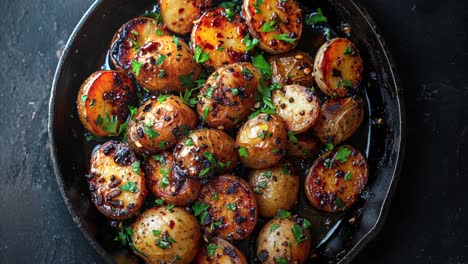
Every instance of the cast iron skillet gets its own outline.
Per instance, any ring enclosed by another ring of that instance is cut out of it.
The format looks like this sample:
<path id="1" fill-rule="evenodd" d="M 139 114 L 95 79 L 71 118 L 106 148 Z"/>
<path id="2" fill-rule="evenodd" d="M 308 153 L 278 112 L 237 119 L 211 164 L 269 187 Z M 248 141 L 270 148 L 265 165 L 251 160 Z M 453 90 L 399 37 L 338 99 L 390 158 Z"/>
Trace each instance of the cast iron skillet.
<path id="1" fill-rule="evenodd" d="M 364 97 L 368 105 L 368 118 L 360 132 L 350 141 L 367 154 L 369 166 L 369 184 L 360 201 L 343 215 L 324 214 L 305 208 L 296 209 L 317 224 L 312 233 L 315 238 L 313 242 L 317 248 L 312 255 L 316 263 L 349 263 L 381 229 L 393 194 L 395 190 L 403 160 L 405 119 L 402 91 L 395 73 L 394 65 L 387 48 L 372 19 L 358 4 L 351 0 L 323 0 L 319 1 L 301 1 L 310 9 L 322 8 L 334 30 L 339 31 L 344 22 L 352 27 L 351 40 L 358 46 L 364 59 L 365 73 Z M 119 27 L 128 20 L 141 14 L 154 4 L 155 0 L 98 0 L 89 9 L 78 24 L 71 36 L 64 51 L 56 72 L 51 92 L 48 129 L 52 146 L 51 155 L 59 187 L 73 219 L 88 240 L 107 263 L 114 263 L 115 256 L 120 254 L 131 255 L 112 241 L 115 235 L 106 219 L 98 213 L 90 200 L 86 182 L 83 176 L 88 168 L 90 147 L 84 140 L 84 131 L 76 114 L 76 98 L 79 87 L 86 78 L 103 65 L 110 40 Z M 303 44 L 298 48 L 306 51 L 315 49 Z M 252 250 L 245 250 L 249 259 L 253 259 Z M 241 243 L 240 248 L 253 248 Z M 379 117 L 383 120 L 383 124 L 377 125 Z M 311 32 L 306 30 L 303 37 Z"/>

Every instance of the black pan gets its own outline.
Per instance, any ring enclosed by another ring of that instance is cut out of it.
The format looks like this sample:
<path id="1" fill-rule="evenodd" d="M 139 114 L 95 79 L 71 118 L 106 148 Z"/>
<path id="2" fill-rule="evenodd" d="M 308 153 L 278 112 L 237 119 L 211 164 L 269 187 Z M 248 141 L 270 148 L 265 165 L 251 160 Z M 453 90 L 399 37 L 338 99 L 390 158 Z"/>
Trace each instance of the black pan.
<path id="1" fill-rule="evenodd" d="M 317 263 L 349 263 L 376 235 L 382 227 L 391 199 L 396 187 L 403 159 L 405 120 L 402 91 L 395 73 L 395 68 L 387 47 L 370 16 L 353 0 L 330 0 L 328 1 L 303 1 L 305 12 L 321 7 L 328 18 L 333 31 L 338 33 L 345 22 L 352 28 L 351 40 L 355 42 L 363 55 L 365 66 L 364 96 L 368 106 L 368 118 L 358 134 L 351 139 L 351 144 L 365 152 L 368 158 L 370 173 L 369 184 L 360 201 L 343 215 L 335 215 L 320 213 L 304 206 L 295 210 L 317 223 L 313 229 L 315 250 L 311 255 Z M 124 248 L 118 246 L 113 240 L 115 233 L 108 221 L 98 213 L 90 200 L 86 182 L 83 176 L 87 171 L 91 146 L 84 139 L 84 130 L 76 115 L 76 98 L 79 87 L 88 76 L 105 64 L 106 52 L 113 35 L 121 25 L 130 19 L 141 14 L 154 4 L 155 0 L 98 0 L 90 8 L 83 17 L 70 37 L 58 66 L 52 87 L 49 114 L 49 134 L 52 145 L 51 152 L 58 185 L 71 214 L 78 227 L 106 262 L 113 263 L 117 254 L 132 255 Z M 304 33 L 299 49 L 312 52 L 316 51 L 314 41 L 310 39 L 310 46 L 307 38 L 324 28 L 308 28 Z M 240 243 L 239 247 L 247 253 L 249 260 L 254 258 L 251 246 Z"/>

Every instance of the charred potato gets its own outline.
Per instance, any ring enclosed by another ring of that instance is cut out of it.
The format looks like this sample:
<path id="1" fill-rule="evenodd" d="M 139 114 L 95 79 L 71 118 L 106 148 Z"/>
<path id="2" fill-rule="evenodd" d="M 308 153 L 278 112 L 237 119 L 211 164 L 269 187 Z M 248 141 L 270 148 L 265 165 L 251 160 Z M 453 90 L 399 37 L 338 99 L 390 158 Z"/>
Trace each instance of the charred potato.
<path id="1" fill-rule="evenodd" d="M 132 60 L 134 59 L 140 48 L 150 41 L 162 35 L 168 35 L 168 33 L 162 25 L 158 25 L 158 21 L 154 19 L 146 17 L 138 17 L 129 21 L 122 26 L 113 37 L 110 49 L 110 58 L 112 63 L 117 69 L 130 70 L 132 65 Z"/>
<path id="2" fill-rule="evenodd" d="M 132 72 L 136 78 L 137 82 L 144 87 L 151 91 L 156 91 L 164 93 L 169 92 L 183 92 L 185 88 L 182 81 L 186 76 L 193 81 L 198 79 L 201 73 L 201 69 L 200 65 L 196 63 L 193 57 L 193 53 L 183 39 L 173 36 L 159 36 L 140 48 L 140 50 L 132 64 Z"/>
<path id="3" fill-rule="evenodd" d="M 247 121 L 239 130 L 237 136 L 236 145 L 240 148 L 238 149 L 240 160 L 246 167 L 256 169 L 266 168 L 275 164 L 284 156 L 287 142 L 287 128 L 282 118 L 277 115 L 259 114 L 259 115 Z"/>
<path id="4" fill-rule="evenodd" d="M 132 226 L 133 233 L 132 238 L 135 253 L 143 259 L 146 263 L 151 264 L 176 263 L 188 264 L 192 262 L 196 256 L 199 249 L 199 245 L 201 238 L 201 231 L 199 223 L 195 217 L 181 208 L 176 207 L 169 209 L 164 207 L 149 209 L 139 216 Z"/>
<path id="5" fill-rule="evenodd" d="M 296 203 L 299 191 L 299 177 L 294 175 L 292 171 L 292 164 L 286 161 L 277 164 L 273 167 L 266 169 L 252 170 L 248 176 L 250 184 L 255 194 L 258 205 L 259 215 L 265 218 L 273 218 L 279 209 L 287 210 L 291 210 Z"/>
<path id="6" fill-rule="evenodd" d="M 206 185 L 202 187 L 199 200 L 194 206 L 204 207 L 205 204 L 207 214 L 201 214 L 201 220 L 203 229 L 206 234 L 217 236 L 230 241 L 243 239 L 250 235 L 254 228 L 257 222 L 257 204 L 255 196 L 249 184 L 244 180 L 236 176 L 228 175 L 222 175 L 213 179 Z"/>
<path id="7" fill-rule="evenodd" d="M 116 71 L 99 71 L 94 73 L 88 78 L 85 81 L 80 88 L 78 95 L 77 102 L 78 115 L 84 127 L 93 134 L 100 137 L 115 136 L 120 133 L 121 125 L 127 120 L 129 113 L 129 106 L 135 99 L 135 88 L 130 78 L 124 73 Z"/>
<path id="8" fill-rule="evenodd" d="M 220 238 L 214 237 L 209 244 L 204 244 L 199 252 L 195 261 L 196 264 L 216 264 L 220 263 L 227 264 L 248 264 L 245 255 L 229 242 Z"/>
<path id="9" fill-rule="evenodd" d="M 195 127 L 196 123 L 196 114 L 186 105 L 182 101 L 178 96 L 170 95 L 161 95 L 157 98 L 153 98 L 141 106 L 139 108 L 129 123 L 127 132 L 128 142 L 132 149 L 141 154 L 149 155 L 171 149 L 183 135 Z"/>
<path id="10" fill-rule="evenodd" d="M 363 66 L 363 61 L 356 46 L 349 40 L 344 38 L 336 38 L 325 43 L 319 50 L 316 56 L 314 64 L 314 69 L 315 79 L 318 86 L 324 93 L 330 96 L 346 97 L 354 94 L 362 80 Z"/>
<path id="11" fill-rule="evenodd" d="M 201 15 L 203 11 L 211 7 L 212 3 L 212 0 L 184 0 L 180 1 L 168 0 L 160 0 L 159 6 L 160 6 L 162 20 L 168 29 L 173 32 L 182 35 L 191 32 L 193 26 L 193 22 Z"/>
<path id="12" fill-rule="evenodd" d="M 273 219 L 264 225 L 259 234 L 258 238 L 257 257 L 260 263 L 270 264 L 287 263 L 305 263 L 309 257 L 309 254 L 311 246 L 311 240 L 310 233 L 303 219 L 297 218 L 295 220 L 289 218 L 285 219 Z"/>
<path id="13" fill-rule="evenodd" d="M 174 154 L 175 168 L 177 173 L 185 177 L 197 179 L 209 177 L 216 173 L 223 173 L 232 171 L 236 165 L 238 159 L 235 150 L 235 141 L 228 135 L 222 131 L 214 129 L 202 129 L 204 130 L 195 131 L 186 138 L 178 142 L 174 150 Z"/>
<path id="14" fill-rule="evenodd" d="M 196 200 L 201 188 L 201 183 L 198 181 L 184 178 L 177 174 L 174 169 L 174 163 L 172 153 L 165 152 L 148 158 L 143 167 L 146 177 L 148 187 L 155 197 L 161 198 L 168 204 L 173 204 L 179 206 L 187 206 Z"/>
<path id="15" fill-rule="evenodd" d="M 192 31 L 191 37 L 192 47 L 195 51 L 196 57 L 199 57 L 198 61 L 210 69 L 215 70 L 222 66 L 238 62 L 247 61 L 249 58 L 246 45 L 243 40 L 248 34 L 248 30 L 242 17 L 238 14 L 229 15 L 227 9 L 221 8 L 217 8 L 206 12 L 202 16 L 195 25 Z"/>
<path id="16" fill-rule="evenodd" d="M 277 114 L 285 121 L 287 127 L 290 132 L 301 133 L 307 131 L 316 121 L 319 115 L 320 109 L 320 104 L 318 99 L 311 90 L 303 86 L 297 85 L 289 85 L 280 90 L 274 90 L 272 97 L 272 101 L 277 110 Z"/>
<path id="17" fill-rule="evenodd" d="M 343 211 L 351 206 L 356 200 L 363 190 L 368 181 L 368 166 L 365 158 L 360 152 L 353 148 L 346 145 L 335 150 L 327 152 L 317 159 L 310 169 L 305 182 L 305 191 L 308 199 L 316 209 L 328 212 L 336 212 Z"/>
<path id="18" fill-rule="evenodd" d="M 268 59 L 272 72 L 272 83 L 277 83 L 283 86 L 287 85 L 296 84 L 301 85 L 306 87 L 310 87 L 315 84 L 315 80 L 313 74 L 313 70 L 314 60 L 308 53 L 300 51 L 294 51 L 284 54 L 280 55 L 272 56 Z"/>
<path id="19" fill-rule="evenodd" d="M 280 0 L 266 0 L 262 1 L 254 0 L 244 0 L 243 11 L 248 26 L 251 34 L 260 41 L 258 45 L 264 51 L 274 54 L 280 54 L 294 49 L 298 43 L 302 33 L 302 12 L 300 7 L 295 0 L 290 0 L 286 1 Z"/>
<path id="20" fill-rule="evenodd" d="M 287 154 L 285 155 L 292 158 L 296 158 L 305 159 L 310 158 L 317 154 L 319 150 L 319 143 L 313 136 L 308 133 L 302 133 L 304 134 L 295 135 L 293 140 L 290 138 L 286 148 Z"/>
<path id="21" fill-rule="evenodd" d="M 321 108 L 320 115 L 316 123 L 312 128 L 315 134 L 320 141 L 325 144 L 330 143 L 334 145 L 338 145 L 351 137 L 360 127 L 364 119 L 365 111 L 363 107 L 362 99 L 349 97 L 349 98 L 332 99 L 324 103 Z"/>
<path id="22" fill-rule="evenodd" d="M 234 128 L 247 118 L 255 104 L 254 95 L 257 89 L 261 75 L 257 68 L 250 63 L 245 62 L 228 65 L 221 68 L 214 72 L 208 79 L 206 83 L 200 92 L 199 101 L 197 108 L 198 115 L 206 117 L 204 121 L 208 127 L 230 130 Z"/>
<path id="23" fill-rule="evenodd" d="M 90 171 L 87 177 L 92 201 L 98 210 L 104 215 L 109 218 L 117 220 L 127 219 L 135 215 L 142 205 L 147 193 L 145 185 L 144 173 L 140 170 L 140 163 L 128 145 L 115 141 L 110 141 L 103 144 L 92 153 Z"/>

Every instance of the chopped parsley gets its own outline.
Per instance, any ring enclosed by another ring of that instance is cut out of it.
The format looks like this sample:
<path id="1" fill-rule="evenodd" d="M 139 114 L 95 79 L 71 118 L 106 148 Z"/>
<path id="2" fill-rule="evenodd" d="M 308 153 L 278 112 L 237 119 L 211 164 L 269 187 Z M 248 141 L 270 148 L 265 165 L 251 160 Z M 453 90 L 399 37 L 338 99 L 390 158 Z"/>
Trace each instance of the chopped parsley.
<path id="1" fill-rule="evenodd" d="M 294 43 L 297 39 L 298 38 L 294 38 L 288 37 L 288 34 L 282 34 L 274 36 L 274 38 L 288 43 Z"/>
<path id="2" fill-rule="evenodd" d="M 261 32 L 270 32 L 275 30 L 276 21 L 268 21 L 270 22 L 265 22 L 262 26 L 261 28 Z"/>
<path id="3" fill-rule="evenodd" d="M 220 249 L 221 247 L 219 245 L 213 244 L 208 244 L 207 246 L 207 250 L 209 257 L 213 257 L 214 253 L 216 249 Z"/>
<path id="4" fill-rule="evenodd" d="M 143 66 L 143 63 L 137 62 L 139 61 L 132 60 L 132 67 L 131 72 L 137 77 L 138 77 L 142 66 Z"/>
<path id="5" fill-rule="evenodd" d="M 343 82 L 343 86 L 346 87 L 353 87 L 353 82 L 350 80 L 346 80 L 344 81 Z"/>
<path id="6" fill-rule="evenodd" d="M 337 152 L 335 156 L 335 160 L 342 162 L 340 163 L 345 163 L 348 159 L 351 154 L 351 150 L 349 148 L 345 147 L 341 147 Z"/>
<path id="7" fill-rule="evenodd" d="M 298 143 L 298 138 L 297 140 L 296 133 L 292 131 L 291 132 L 287 132 L 289 133 L 287 134 L 289 138 L 290 141 L 294 143 Z"/>
<path id="8" fill-rule="evenodd" d="M 156 205 L 160 206 L 164 204 L 165 200 L 161 198 L 159 198 L 155 200 Z"/>
<path id="9" fill-rule="evenodd" d="M 309 220 L 308 222 L 308 220 L 304 218 L 302 224 L 303 228 L 307 229 L 311 227 L 311 224 Z"/>
<path id="10" fill-rule="evenodd" d="M 255 0 L 257 1 L 253 4 L 254 8 L 255 6 L 256 14 L 261 14 L 262 12 L 260 8 L 260 5 L 262 5 L 264 1 L 265 0 Z"/>
<path id="11" fill-rule="evenodd" d="M 269 232 L 270 230 L 270 233 L 274 232 L 276 230 L 280 227 L 279 224 L 276 223 L 271 226 Z"/>
<path id="12" fill-rule="evenodd" d="M 279 209 L 276 216 L 279 219 L 283 219 L 290 218 L 291 216 L 291 212 L 285 211 L 287 210 Z"/>
<path id="13" fill-rule="evenodd" d="M 349 171 L 348 170 L 344 177 L 344 180 L 347 181 L 351 180 L 352 178 L 352 173 Z"/>
<path id="14" fill-rule="evenodd" d="M 288 264 L 288 263 L 287 259 L 286 259 L 282 257 L 276 257 L 274 258 L 275 264 Z"/>
<path id="15" fill-rule="evenodd" d="M 344 54 L 345 55 L 349 55 L 354 53 L 354 51 L 352 47 L 350 46 L 349 46 L 345 49 Z"/>
<path id="16" fill-rule="evenodd" d="M 307 240 L 307 236 L 304 233 L 301 227 L 297 224 L 295 224 L 291 229 L 291 231 L 295 240 L 296 244 L 297 245 L 306 240 Z"/>
<path id="17" fill-rule="evenodd" d="M 205 123 L 208 116 L 209 111 L 211 111 L 211 109 L 212 108 L 208 107 L 204 109 L 202 118 L 202 122 Z"/>
<path id="18" fill-rule="evenodd" d="M 127 182 L 125 185 L 119 186 L 119 189 L 126 192 L 136 193 L 138 192 L 138 188 L 135 182 L 133 181 L 129 181 L 131 182 Z"/>
<path id="19" fill-rule="evenodd" d="M 159 236 L 162 234 L 162 231 L 158 230 L 152 230 L 154 236 L 158 237 Z"/>
<path id="20" fill-rule="evenodd" d="M 249 51 L 256 47 L 259 42 L 260 42 L 259 39 L 255 38 L 251 39 L 250 38 L 249 34 L 248 34 L 244 37 L 243 42 L 246 46 L 246 51 Z"/>
<path id="21" fill-rule="evenodd" d="M 313 25 L 319 23 L 324 23 L 328 22 L 327 16 L 326 18 L 323 13 L 321 8 L 318 8 L 316 12 L 312 14 L 307 18 L 306 17 L 305 23 L 309 25 Z"/>
<path id="22" fill-rule="evenodd" d="M 229 203 L 225 205 L 227 206 L 226 207 L 228 210 L 235 211 L 237 208 L 235 203 Z"/>
<path id="23" fill-rule="evenodd" d="M 137 161 L 133 163 L 132 168 L 133 172 L 134 172 L 139 175 L 141 174 L 141 172 L 140 168 L 141 162 L 139 161 Z"/>
<path id="24" fill-rule="evenodd" d="M 336 208 L 338 208 L 342 210 L 345 210 L 346 209 L 346 205 L 345 204 L 341 199 L 341 198 L 337 196 L 334 202 Z"/>
<path id="25" fill-rule="evenodd" d="M 193 140 L 190 138 L 186 138 L 184 142 L 186 146 L 193 146 L 194 144 Z"/>
<path id="26" fill-rule="evenodd" d="M 260 72 L 266 79 L 270 79 L 272 75 L 272 73 L 270 65 L 263 56 L 263 55 L 260 54 L 253 57 L 252 60 L 253 65 L 260 70 Z"/>
<path id="27" fill-rule="evenodd" d="M 156 64 L 157 66 L 161 66 L 165 60 L 166 58 L 166 56 L 162 54 L 159 54 Z"/>
<path id="28" fill-rule="evenodd" d="M 204 52 L 201 47 L 197 45 L 195 49 L 195 52 L 194 57 L 197 63 L 203 63 L 209 60 L 210 57 L 208 53 Z"/>
<path id="29" fill-rule="evenodd" d="M 201 202 L 197 202 L 192 206 L 192 210 L 193 210 L 195 216 L 198 216 L 204 212 L 209 208 L 209 205 L 204 203 L 202 200 Z"/>
<path id="30" fill-rule="evenodd" d="M 164 188 L 170 185 L 169 177 L 169 173 L 171 170 L 170 168 L 166 169 L 162 168 L 161 167 L 160 172 L 163 176 L 160 181 L 158 185 L 159 188 Z"/>
<path id="31" fill-rule="evenodd" d="M 210 167 L 208 167 L 206 168 L 200 172 L 199 177 L 203 178 L 204 177 L 210 172 Z"/>
<path id="32" fill-rule="evenodd" d="M 88 96 L 87 95 L 83 95 L 81 98 L 82 102 L 86 102 L 88 98 Z"/>
<path id="33" fill-rule="evenodd" d="M 157 100 L 159 104 L 160 104 L 166 101 L 169 96 L 170 95 L 162 95 L 158 96 Z"/>
<path id="34" fill-rule="evenodd" d="M 330 151 L 334 149 L 334 148 L 333 144 L 329 143 L 326 145 L 325 151 Z"/>
<path id="35" fill-rule="evenodd" d="M 239 152 L 239 156 L 241 157 L 248 158 L 249 156 L 247 149 L 244 147 L 240 147 L 238 151 Z"/>

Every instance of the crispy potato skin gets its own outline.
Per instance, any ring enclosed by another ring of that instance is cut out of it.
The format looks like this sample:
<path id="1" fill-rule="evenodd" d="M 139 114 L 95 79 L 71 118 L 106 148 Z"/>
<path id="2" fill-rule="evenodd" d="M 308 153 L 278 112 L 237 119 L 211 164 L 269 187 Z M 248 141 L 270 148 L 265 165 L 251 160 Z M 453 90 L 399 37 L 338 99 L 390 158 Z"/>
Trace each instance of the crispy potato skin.
<path id="1" fill-rule="evenodd" d="M 134 73 L 139 84 L 151 91 L 155 91 L 164 93 L 169 92 L 183 92 L 185 89 L 180 80 L 181 76 L 191 76 L 192 80 L 197 80 L 201 73 L 201 66 L 195 62 L 192 52 L 188 46 L 182 38 L 178 38 L 178 47 L 175 42 L 175 37 L 171 36 L 160 36 L 149 42 L 141 48 L 135 59 L 142 66 L 138 74 Z"/>
<path id="2" fill-rule="evenodd" d="M 140 48 L 148 42 L 160 36 L 157 32 L 163 35 L 168 35 L 168 33 L 162 25 L 158 25 L 155 19 L 144 17 L 138 17 L 129 21 L 122 26 L 113 37 L 110 49 L 110 58 L 112 63 L 117 69 L 122 70 L 129 71 L 131 68 L 132 61 Z"/>
<path id="3" fill-rule="evenodd" d="M 267 169 L 251 170 L 248 176 L 249 182 L 255 194 L 258 205 L 259 215 L 265 218 L 273 218 L 279 209 L 287 210 L 287 211 L 291 210 L 296 203 L 299 191 L 299 177 L 292 174 L 292 163 L 285 161 L 277 164 L 273 167 Z"/>
<path id="4" fill-rule="evenodd" d="M 215 8 L 204 13 L 195 25 L 192 31 L 191 37 L 192 47 L 194 50 L 198 45 L 205 53 L 209 54 L 209 58 L 204 64 L 208 69 L 215 70 L 223 66 L 237 62 L 241 62 L 250 60 L 246 48 L 246 44 L 242 41 L 248 33 L 248 30 L 244 20 L 240 15 L 236 14 L 233 16 L 232 21 L 229 21 L 224 14 L 225 10 L 224 8 Z"/>
<path id="5" fill-rule="evenodd" d="M 362 100 L 359 98 L 348 97 L 350 98 L 346 98 L 332 99 L 324 103 L 321 108 L 320 115 L 316 123 L 312 129 L 319 140 L 324 144 L 331 143 L 334 145 L 338 145 L 351 137 L 360 127 L 364 119 L 365 112 Z"/>
<path id="6" fill-rule="evenodd" d="M 174 150 L 174 154 L 175 168 L 177 173 L 185 177 L 197 179 L 211 177 L 215 172 L 224 173 L 230 172 L 233 170 L 237 163 L 238 158 L 235 150 L 235 142 L 229 135 L 222 131 L 214 129 L 202 129 L 204 130 L 195 131 L 186 138 L 179 141 Z M 216 164 L 212 164 L 208 156 L 208 155 L 212 154 L 214 159 L 216 160 Z"/>
<path id="7" fill-rule="evenodd" d="M 287 142 L 287 128 L 282 118 L 277 115 L 261 114 L 247 121 L 239 130 L 237 137 L 236 144 L 240 151 L 240 148 L 245 148 L 247 152 L 247 157 L 243 156 L 240 156 L 240 160 L 246 167 L 256 169 L 266 168 L 274 165 L 284 156 Z"/>
<path id="8" fill-rule="evenodd" d="M 298 142 L 293 142 L 289 141 L 286 148 L 287 153 L 286 155 L 287 157 L 304 159 L 313 157 L 318 153 L 319 149 L 319 144 L 317 140 L 313 136 L 308 133 L 304 133 L 302 134 L 296 135 Z"/>
<path id="9" fill-rule="evenodd" d="M 144 169 L 147 181 L 147 186 L 154 196 L 164 199 L 167 204 L 173 204 L 177 206 L 185 206 L 189 205 L 197 199 L 201 188 L 201 183 L 198 181 L 184 178 L 177 174 L 174 169 L 174 163 L 172 153 L 164 152 L 159 155 L 163 161 L 162 163 L 152 157 L 148 158 L 143 168 Z M 164 177 L 167 177 L 169 184 L 165 184 L 161 182 Z"/>
<path id="10" fill-rule="evenodd" d="M 317 159 L 310 169 L 305 181 L 305 188 L 306 196 L 313 206 L 320 210 L 328 212 L 335 212 L 342 211 L 351 206 L 362 192 L 368 180 L 368 166 L 365 157 L 357 150 L 347 145 L 332 151 L 325 153 Z M 344 162 L 336 160 L 338 151 L 343 148 L 351 151 L 349 158 Z M 350 173 L 350 179 L 346 179 L 346 173 Z"/>
<path id="11" fill-rule="evenodd" d="M 269 53 L 276 54 L 284 53 L 293 49 L 297 46 L 302 33 L 302 11 L 296 0 L 289 0 L 284 2 L 280 0 L 266 0 L 257 7 L 256 8 L 257 0 L 245 0 L 243 6 L 243 12 L 251 34 L 260 40 L 258 46 L 263 50 Z M 274 29 L 270 32 L 262 32 L 262 27 L 265 23 L 269 23 L 275 21 Z M 290 38 L 295 38 L 296 40 L 291 43 L 274 38 L 281 34 L 285 34 Z"/>
<path id="12" fill-rule="evenodd" d="M 80 88 L 77 99 L 77 109 L 80 120 L 85 128 L 94 135 L 103 137 L 110 136 L 118 132 L 120 127 L 126 120 L 129 114 L 128 106 L 135 101 L 135 88 L 130 78 L 124 73 L 116 71 L 99 71 L 94 73 L 89 77 L 85 81 Z M 118 123 L 116 131 L 108 131 L 102 121 L 107 115 L 110 119 L 117 116 Z"/>
<path id="13" fill-rule="evenodd" d="M 132 149 L 141 154 L 149 155 L 171 149 L 183 135 L 195 127 L 196 123 L 196 116 L 192 109 L 183 103 L 179 96 L 171 95 L 166 98 L 163 102 L 159 102 L 157 98 L 152 98 L 140 107 L 137 112 L 128 125 L 127 136 L 128 142 Z"/>
<path id="14" fill-rule="evenodd" d="M 137 160 L 134 154 L 126 144 L 115 141 L 108 141 L 93 152 L 91 159 L 91 164 L 89 174 L 87 175 L 91 199 L 98 210 L 104 215 L 109 218 L 117 220 L 123 220 L 132 217 L 140 209 L 147 194 L 145 183 L 144 173 L 140 171 L 135 173 L 132 166 Z M 130 190 L 121 190 L 126 186 L 133 183 L 136 189 Z"/>
<path id="15" fill-rule="evenodd" d="M 229 242 L 223 239 L 216 237 L 208 244 L 204 244 L 201 248 L 199 252 L 195 261 L 196 264 L 216 264 L 220 263 L 227 264 L 246 264 L 248 263 L 246 259 L 245 255 Z M 216 248 L 211 256 L 207 248 L 208 245 L 216 247 Z"/>
<path id="16" fill-rule="evenodd" d="M 196 218 L 191 214 L 180 208 L 176 207 L 169 209 L 162 207 L 149 209 L 139 216 L 137 220 L 133 223 L 132 228 L 134 233 L 132 237 L 133 243 L 136 248 L 135 253 L 143 259 L 146 263 L 151 264 L 176 263 L 188 264 L 192 262 L 196 256 L 201 242 L 201 229 Z M 164 249 L 158 246 L 157 240 L 170 241 L 169 237 L 177 242 L 170 243 L 168 248 Z M 160 235 L 155 235 L 153 230 L 160 231 Z"/>
<path id="17" fill-rule="evenodd" d="M 255 104 L 254 94 L 258 90 L 259 80 L 261 76 L 260 71 L 248 62 L 231 64 L 223 67 L 214 72 L 208 79 L 206 83 L 200 92 L 199 101 L 197 105 L 197 112 L 199 116 L 203 116 L 204 111 L 209 111 L 206 117 L 206 126 L 223 130 L 231 130 L 246 120 Z"/>
<path id="18" fill-rule="evenodd" d="M 317 53 L 314 64 L 314 69 L 315 79 L 318 86 L 324 93 L 330 96 L 346 97 L 354 94 L 362 80 L 363 67 L 363 61 L 356 46 L 349 40 L 344 38 L 337 38 L 326 42 L 319 50 Z M 351 82 L 348 86 L 346 82 Z"/>
<path id="19" fill-rule="evenodd" d="M 260 263 L 271 264 L 279 263 L 277 259 L 282 259 L 287 261 L 287 263 L 299 263 L 297 264 L 305 263 L 309 257 L 309 254 L 311 246 L 310 231 L 303 228 L 302 226 L 291 219 L 272 219 L 264 225 L 259 234 L 258 239 L 257 256 L 260 262 Z M 296 225 L 298 225 L 307 239 L 297 244 L 291 230 Z"/>
<path id="20" fill-rule="evenodd" d="M 174 33 L 183 35 L 191 32 L 193 26 L 193 22 L 201 15 L 204 10 L 206 10 L 212 6 L 212 0 L 180 0 L 176 1 L 172 0 L 160 0 L 159 3 L 161 14 L 162 19 L 167 28 Z"/>
<path id="21" fill-rule="evenodd" d="M 229 241 L 243 239 L 250 235 L 254 228 L 257 222 L 257 204 L 255 196 L 249 184 L 241 178 L 231 175 L 220 175 L 212 180 L 206 185 L 202 187 L 199 199 L 209 206 L 208 211 L 208 216 L 202 224 L 205 233 L 211 235 L 220 237 Z M 213 224 L 220 221 L 221 223 L 218 227 L 214 226 Z M 229 205 L 235 205 L 235 209 L 228 209 Z M 212 197 L 216 193 L 217 199 Z"/>
<path id="22" fill-rule="evenodd" d="M 278 83 L 283 86 L 287 85 L 296 84 L 308 87 L 315 85 L 315 79 L 313 75 L 313 70 L 314 60 L 308 53 L 301 51 L 296 50 L 280 55 L 272 56 L 268 58 L 268 61 L 272 70 L 272 83 Z"/>

